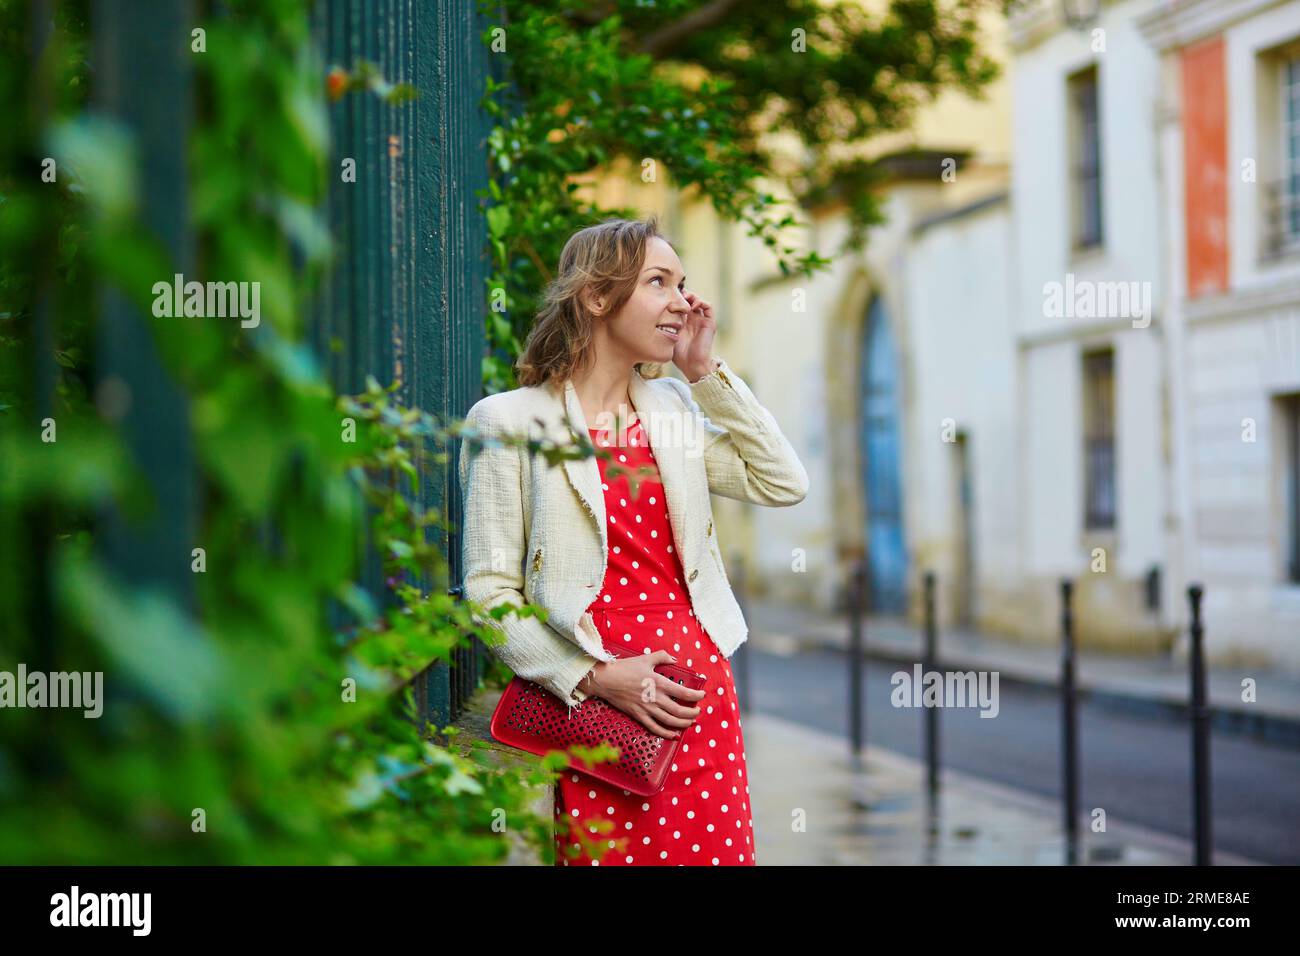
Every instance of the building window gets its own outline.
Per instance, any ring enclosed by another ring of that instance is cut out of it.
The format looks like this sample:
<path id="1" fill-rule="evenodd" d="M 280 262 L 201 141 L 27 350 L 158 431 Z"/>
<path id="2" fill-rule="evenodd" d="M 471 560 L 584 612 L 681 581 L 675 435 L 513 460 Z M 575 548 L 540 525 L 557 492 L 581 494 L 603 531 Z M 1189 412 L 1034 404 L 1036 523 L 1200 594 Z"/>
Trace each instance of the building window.
<path id="1" fill-rule="evenodd" d="M 1070 128 L 1070 189 L 1073 203 L 1072 226 L 1075 250 L 1080 250 L 1098 246 L 1102 243 L 1101 157 L 1098 101 L 1097 68 L 1093 66 L 1070 77 L 1068 81 L 1068 101 Z"/>
<path id="2" fill-rule="evenodd" d="M 1116 516 L 1115 471 L 1115 416 L 1113 362 L 1113 349 L 1085 353 L 1083 360 L 1084 400 L 1083 414 L 1085 478 L 1085 529 L 1114 529 Z"/>
<path id="3" fill-rule="evenodd" d="M 1294 243 L 1300 235 L 1300 52 L 1287 58 L 1283 72 L 1283 98 L 1286 114 L 1284 154 L 1286 172 L 1286 207 L 1287 239 Z"/>
<path id="4" fill-rule="evenodd" d="M 1260 103 L 1263 117 L 1261 124 L 1262 174 L 1264 178 L 1263 255 L 1265 259 L 1282 257 L 1300 251 L 1300 43 L 1292 43 L 1267 53 L 1262 64 L 1265 71 Z"/>
<path id="5" fill-rule="evenodd" d="M 1300 52 L 1291 54 L 1283 60 L 1279 73 L 1281 85 L 1280 94 L 1282 109 L 1281 121 L 1282 177 L 1276 188 L 1278 199 L 1272 219 L 1274 223 L 1271 251 L 1277 254 L 1293 250 L 1300 242 Z"/>
<path id="6" fill-rule="evenodd" d="M 1300 394 L 1285 396 L 1280 401 L 1281 418 L 1284 431 L 1280 447 L 1285 457 L 1285 479 L 1283 489 L 1286 515 L 1285 536 L 1288 582 L 1300 584 Z"/>

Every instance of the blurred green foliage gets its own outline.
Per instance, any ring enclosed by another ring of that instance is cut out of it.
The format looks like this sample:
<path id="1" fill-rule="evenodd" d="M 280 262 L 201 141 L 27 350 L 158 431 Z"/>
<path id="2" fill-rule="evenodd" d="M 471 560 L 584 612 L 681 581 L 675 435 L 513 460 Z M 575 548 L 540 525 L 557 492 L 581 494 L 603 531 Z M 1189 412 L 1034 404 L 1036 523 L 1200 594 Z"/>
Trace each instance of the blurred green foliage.
<path id="1" fill-rule="evenodd" d="M 0 863 L 383 863 L 472 864 L 500 862 L 510 849 L 507 830 L 551 853 L 551 823 L 525 810 L 538 786 L 569 761 L 563 753 L 503 770 L 490 750 L 457 741 L 455 728 L 419 727 L 410 680 L 475 637 L 492 644 L 503 608 L 485 617 L 448 595 L 447 557 L 428 541 L 448 516 L 421 510 L 421 481 L 445 471 L 452 437 L 478 448 L 474 432 L 400 405 L 373 380 L 362 395 L 339 397 L 323 378 L 306 340 L 313 290 L 329 264 L 333 241 L 321 214 L 328 151 L 327 72 L 313 44 L 305 4 L 232 0 L 204 22 L 210 55 L 195 58 L 201 103 L 187 148 L 198 274 L 209 280 L 261 282 L 264 320 L 252 335 L 234 322 L 193 322 L 152 316 L 150 289 L 176 272 L 167 251 L 139 221 L 139 142 L 86 104 L 87 3 L 61 2 L 44 57 L 33 63 L 31 5 L 0 0 L 0 93 L 10 122 L 0 150 L 0 668 L 104 673 L 103 716 L 88 719 L 79 708 L 0 709 Z M 98 289 L 112 287 L 140 307 L 161 362 L 187 399 L 203 504 L 196 546 L 205 549 L 192 612 L 163 591 L 127 585 L 95 547 L 105 506 L 140 515 L 154 504 L 109 413 L 101 415 L 94 396 Z M 367 539 L 378 549 L 393 600 L 368 593 L 358 582 L 358 558 Z M 365 71 L 355 95 L 399 95 Z M 57 424 L 57 441 L 41 440 L 46 414 Z M 58 161 L 53 183 L 40 178 L 45 158 Z"/>

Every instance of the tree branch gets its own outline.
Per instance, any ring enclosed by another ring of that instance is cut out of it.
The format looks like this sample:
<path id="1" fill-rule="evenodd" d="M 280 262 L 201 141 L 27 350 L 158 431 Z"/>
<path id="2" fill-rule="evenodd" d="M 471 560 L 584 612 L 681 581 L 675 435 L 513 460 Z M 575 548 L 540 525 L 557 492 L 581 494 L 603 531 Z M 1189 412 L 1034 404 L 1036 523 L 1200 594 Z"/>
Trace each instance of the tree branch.
<path id="1" fill-rule="evenodd" d="M 588 26 L 594 26 L 618 12 L 618 4 L 614 2 L 607 2 L 596 8 L 567 11 L 567 19 L 572 22 Z"/>
<path id="2" fill-rule="evenodd" d="M 655 31 L 644 38 L 640 45 L 640 50 L 658 59 L 666 58 L 693 33 L 711 28 L 719 24 L 736 8 L 752 0 L 712 0 L 703 6 L 677 21 L 671 23 Z"/>

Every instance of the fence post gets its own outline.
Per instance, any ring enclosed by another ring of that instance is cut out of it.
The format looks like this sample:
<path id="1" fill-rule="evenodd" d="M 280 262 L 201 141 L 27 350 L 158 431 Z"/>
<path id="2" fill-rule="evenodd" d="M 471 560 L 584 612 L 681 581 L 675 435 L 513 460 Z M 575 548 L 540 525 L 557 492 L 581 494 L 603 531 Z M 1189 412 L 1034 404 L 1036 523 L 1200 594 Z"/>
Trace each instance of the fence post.
<path id="1" fill-rule="evenodd" d="M 115 287 L 105 287 L 101 293 L 102 310 L 96 346 L 96 388 L 121 397 L 106 415 L 119 423 L 125 446 L 152 491 L 156 507 L 145 521 L 130 521 L 118 505 L 106 505 L 100 515 L 104 532 L 97 541 L 104 564 L 130 586 L 154 588 L 167 594 L 191 615 L 197 610 L 191 550 L 196 546 L 201 491 L 195 478 L 188 401 L 166 368 L 147 319 L 136 303 Z M 148 5 L 98 0 L 91 7 L 92 54 L 96 110 L 122 123 L 140 146 L 141 209 L 143 224 L 164 246 L 175 269 L 189 277 L 195 267 L 195 239 L 188 225 L 189 207 L 186 142 L 192 119 L 193 57 L 177 37 L 186 37 L 195 19 L 191 3 Z"/>
<path id="2" fill-rule="evenodd" d="M 935 575 L 931 570 L 924 573 L 924 597 L 925 639 L 923 672 L 927 674 L 937 670 L 937 646 L 935 600 Z M 929 792 L 933 797 L 939 791 L 938 766 L 939 762 L 938 713 L 939 707 L 925 707 L 925 717 L 927 784 Z"/>
<path id="3" fill-rule="evenodd" d="M 865 740 L 865 712 L 863 696 L 863 668 L 865 664 L 863 642 L 863 620 L 866 574 L 864 558 L 858 557 L 854 561 L 850 576 L 849 595 L 849 617 L 850 629 L 849 652 L 849 702 L 851 753 L 855 760 L 860 759 Z"/>
<path id="4" fill-rule="evenodd" d="M 1073 582 L 1068 578 L 1060 581 L 1062 649 L 1061 654 L 1062 757 L 1064 812 L 1064 825 L 1067 848 L 1067 863 L 1074 864 L 1078 862 L 1078 762 L 1076 652 L 1072 603 Z"/>
<path id="5" fill-rule="evenodd" d="M 1212 865 L 1209 728 L 1210 708 L 1207 702 L 1201 606 L 1204 591 L 1201 585 L 1193 584 L 1187 589 L 1191 611 L 1191 685 L 1192 749 L 1194 796 L 1195 862 L 1198 866 Z"/>
<path id="6" fill-rule="evenodd" d="M 741 714 L 748 714 L 753 710 L 750 701 L 751 688 L 748 655 L 748 640 L 734 653 L 732 666 L 733 676 L 738 682 L 738 692 Z M 732 556 L 732 565 L 735 569 L 733 591 L 744 618 L 748 621 L 747 577 L 744 556 L 737 550 Z"/>

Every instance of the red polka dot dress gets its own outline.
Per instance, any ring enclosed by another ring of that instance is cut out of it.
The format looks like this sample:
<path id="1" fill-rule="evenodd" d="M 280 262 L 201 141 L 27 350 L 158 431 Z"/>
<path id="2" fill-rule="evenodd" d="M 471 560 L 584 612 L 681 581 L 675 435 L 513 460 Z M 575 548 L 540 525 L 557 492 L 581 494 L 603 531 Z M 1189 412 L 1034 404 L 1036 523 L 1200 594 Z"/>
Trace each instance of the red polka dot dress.
<path id="1" fill-rule="evenodd" d="M 648 653 L 667 649 L 680 664 L 709 678 L 698 717 L 684 732 L 664 786 L 658 793 L 643 797 L 569 768 L 560 776 L 555 795 L 556 865 L 732 866 L 755 865 L 751 807 L 737 697 L 729 663 L 694 615 L 673 539 L 662 483 L 643 478 L 634 500 L 626 475 L 606 476 L 609 460 L 598 458 L 605 498 L 610 553 L 602 590 L 589 607 L 605 644 Z M 639 419 L 626 426 L 619 441 L 606 429 L 590 429 L 594 445 L 609 450 L 619 466 L 634 472 L 642 464 L 654 465 L 654 457 Z M 602 833 L 594 824 L 603 818 L 613 822 L 613 829 Z"/>

